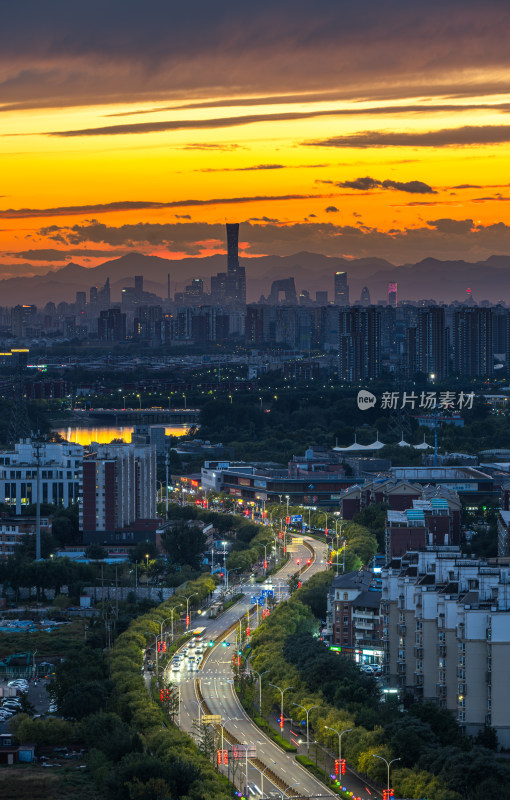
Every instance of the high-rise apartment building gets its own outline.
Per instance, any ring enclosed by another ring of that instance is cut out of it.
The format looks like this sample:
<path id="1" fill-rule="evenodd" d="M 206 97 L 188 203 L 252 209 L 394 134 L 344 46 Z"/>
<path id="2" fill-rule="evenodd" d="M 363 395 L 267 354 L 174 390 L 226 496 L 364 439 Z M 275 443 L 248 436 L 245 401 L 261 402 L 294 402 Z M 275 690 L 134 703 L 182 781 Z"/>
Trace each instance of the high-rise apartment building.
<path id="1" fill-rule="evenodd" d="M 416 347 L 415 358 L 409 359 L 414 362 L 417 371 L 429 376 L 434 375 L 438 380 L 448 376 L 448 332 L 446 326 L 444 309 L 440 307 L 430 307 L 419 311 L 416 335 Z"/>
<path id="2" fill-rule="evenodd" d="M 83 462 L 83 500 L 80 512 L 80 528 L 85 532 L 104 531 L 110 533 L 134 524 L 138 520 L 156 518 L 156 451 L 154 447 L 134 444 L 102 444 L 92 443 L 90 453 Z"/>
<path id="3" fill-rule="evenodd" d="M 100 341 L 122 341 L 126 339 L 126 314 L 121 312 L 120 308 L 113 308 L 101 311 L 98 320 L 98 337 Z"/>
<path id="4" fill-rule="evenodd" d="M 359 380 L 376 378 L 380 376 L 381 368 L 381 314 L 380 309 L 374 308 L 353 307 L 339 312 L 339 374 L 340 380 L 350 382 Z"/>
<path id="5" fill-rule="evenodd" d="M 422 552 L 411 552 L 400 558 L 394 558 L 382 572 L 382 590 L 381 609 L 386 682 L 423 701 L 431 701 L 453 712 L 461 728 L 469 735 L 475 735 L 487 725 L 495 729 L 502 748 L 510 748 L 510 739 L 508 666 L 510 658 L 510 579 L 508 565 L 499 565 L 496 560 L 483 561 L 464 556 L 457 547 L 429 548 Z"/>
<path id="6" fill-rule="evenodd" d="M 347 283 L 347 272 L 337 271 L 334 276 L 334 304 L 338 306 L 349 306 L 349 287 Z"/>
<path id="7" fill-rule="evenodd" d="M 466 377 L 486 377 L 492 375 L 494 371 L 493 329 L 493 312 L 491 308 L 465 308 L 453 312 L 452 344 L 453 354 L 453 372 Z"/>

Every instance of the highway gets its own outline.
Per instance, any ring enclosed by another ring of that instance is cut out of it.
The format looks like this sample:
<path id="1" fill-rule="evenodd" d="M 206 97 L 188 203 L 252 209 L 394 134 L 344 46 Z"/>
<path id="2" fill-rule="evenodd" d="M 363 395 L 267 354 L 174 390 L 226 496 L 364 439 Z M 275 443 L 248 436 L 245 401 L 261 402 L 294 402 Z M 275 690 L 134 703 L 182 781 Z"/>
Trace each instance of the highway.
<path id="1" fill-rule="evenodd" d="M 192 735 L 196 735 L 198 718 L 205 714 L 220 715 L 227 749 L 233 744 L 251 745 L 250 759 L 243 758 L 236 763 L 235 784 L 243 789 L 248 786 L 253 796 L 269 798 L 312 798 L 337 796 L 296 761 L 294 754 L 287 754 L 264 734 L 250 719 L 240 704 L 234 688 L 232 664 L 232 657 L 235 652 L 235 631 L 224 634 L 254 606 L 250 598 L 259 592 L 261 584 L 246 583 L 235 589 L 244 593 L 243 599 L 216 619 L 201 619 L 199 624 L 206 629 L 204 636 L 206 644 L 213 638 L 216 646 L 205 650 L 205 658 L 198 672 L 190 672 L 185 669 L 178 673 L 167 671 L 167 676 L 180 685 L 180 703 L 179 726 Z M 286 581 L 299 569 L 297 559 L 303 568 L 302 581 L 308 580 L 313 575 L 327 568 L 327 546 L 313 539 L 304 537 L 289 561 L 273 578 L 274 597 L 288 597 Z M 345 775 L 343 784 L 358 797 L 369 800 L 378 794 L 366 790 L 365 785 L 354 775 Z M 257 626 L 255 617 L 249 625 L 252 629 Z M 231 643 L 229 647 L 222 646 L 223 639 Z M 311 557 L 312 564 L 306 564 Z M 232 778 L 230 763 L 228 769 Z"/>

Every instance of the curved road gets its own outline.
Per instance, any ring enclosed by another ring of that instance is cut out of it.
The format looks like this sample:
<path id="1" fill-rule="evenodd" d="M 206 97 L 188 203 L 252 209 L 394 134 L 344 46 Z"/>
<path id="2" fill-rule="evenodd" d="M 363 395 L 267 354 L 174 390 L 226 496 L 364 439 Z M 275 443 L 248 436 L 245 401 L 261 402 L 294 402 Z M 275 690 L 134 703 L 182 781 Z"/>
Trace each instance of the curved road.
<path id="1" fill-rule="evenodd" d="M 236 648 L 221 646 L 223 640 L 235 642 L 235 631 L 224 635 L 252 607 L 251 596 L 259 592 L 261 584 L 246 583 L 238 589 L 245 594 L 242 599 L 217 619 L 200 620 L 200 625 L 206 628 L 204 635 L 206 642 L 213 638 L 217 644 L 205 652 L 206 659 L 199 671 L 194 673 L 184 670 L 175 677 L 175 673 L 168 673 L 168 677 L 179 683 L 181 696 L 179 725 L 193 735 L 200 712 L 221 716 L 225 738 L 225 749 L 230 748 L 228 741 L 251 745 L 256 749 L 256 757 L 239 763 L 235 783 L 244 788 L 246 777 L 253 794 L 271 798 L 292 797 L 301 798 L 338 797 L 297 762 L 294 754 L 287 754 L 264 734 L 250 719 L 239 702 L 233 686 L 232 658 Z M 289 562 L 273 578 L 274 597 L 288 597 L 286 580 L 304 565 L 302 580 L 307 580 L 313 575 L 327 568 L 327 546 L 313 539 L 304 536 L 303 541 L 291 555 Z M 353 774 L 344 777 L 344 785 L 358 797 L 369 800 L 378 794 L 373 791 L 369 792 L 358 777 Z M 256 627 L 256 618 L 249 624 L 252 629 Z M 262 782 L 260 770 L 265 768 L 264 777 Z M 307 565 L 313 551 L 312 564 Z"/>

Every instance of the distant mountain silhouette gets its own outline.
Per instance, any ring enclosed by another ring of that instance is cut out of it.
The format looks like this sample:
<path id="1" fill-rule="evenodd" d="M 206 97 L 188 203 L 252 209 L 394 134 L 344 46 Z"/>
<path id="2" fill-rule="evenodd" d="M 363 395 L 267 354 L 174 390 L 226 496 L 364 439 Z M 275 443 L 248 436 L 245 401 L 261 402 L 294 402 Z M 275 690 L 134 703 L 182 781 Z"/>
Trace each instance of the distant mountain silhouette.
<path id="1" fill-rule="evenodd" d="M 368 285 L 373 302 L 386 298 L 388 281 L 398 281 L 398 298 L 443 300 L 447 302 L 464 298 L 469 287 L 475 300 L 510 301 L 510 255 L 493 255 L 485 261 L 473 263 L 460 260 L 441 261 L 434 258 L 426 258 L 417 263 L 398 266 L 380 258 L 343 259 L 304 251 L 288 256 L 266 256 L 241 259 L 241 263 L 246 267 L 248 301 L 255 302 L 262 294 L 268 296 L 273 280 L 294 276 L 298 292 L 306 288 L 313 299 L 317 290 L 328 291 L 330 300 L 333 299 L 333 276 L 336 271 L 347 271 L 351 302 L 359 298 L 362 287 Z M 146 289 L 166 299 L 167 289 L 167 274 L 171 279 L 171 292 L 182 291 L 193 276 L 203 278 L 208 288 L 210 276 L 220 271 L 226 271 L 226 256 L 221 254 L 200 258 L 187 258 L 171 260 L 134 252 L 90 268 L 71 262 L 59 269 L 44 274 L 0 280 L 0 302 L 4 307 L 22 303 L 33 303 L 42 308 L 49 300 L 57 303 L 62 301 L 73 302 L 77 291 L 88 291 L 91 286 L 101 286 L 109 277 L 112 289 L 112 301 L 119 301 L 122 286 L 132 286 L 134 275 L 143 274 Z"/>

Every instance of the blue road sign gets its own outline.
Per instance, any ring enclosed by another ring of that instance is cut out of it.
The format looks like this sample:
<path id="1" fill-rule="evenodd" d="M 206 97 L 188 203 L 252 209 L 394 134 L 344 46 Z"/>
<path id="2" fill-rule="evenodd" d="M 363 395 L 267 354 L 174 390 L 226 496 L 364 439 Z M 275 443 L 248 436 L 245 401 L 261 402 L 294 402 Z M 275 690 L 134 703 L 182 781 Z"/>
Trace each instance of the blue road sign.
<path id="1" fill-rule="evenodd" d="M 303 516 L 301 515 L 292 515 L 291 518 L 291 524 L 295 524 L 299 523 L 303 521 Z"/>

